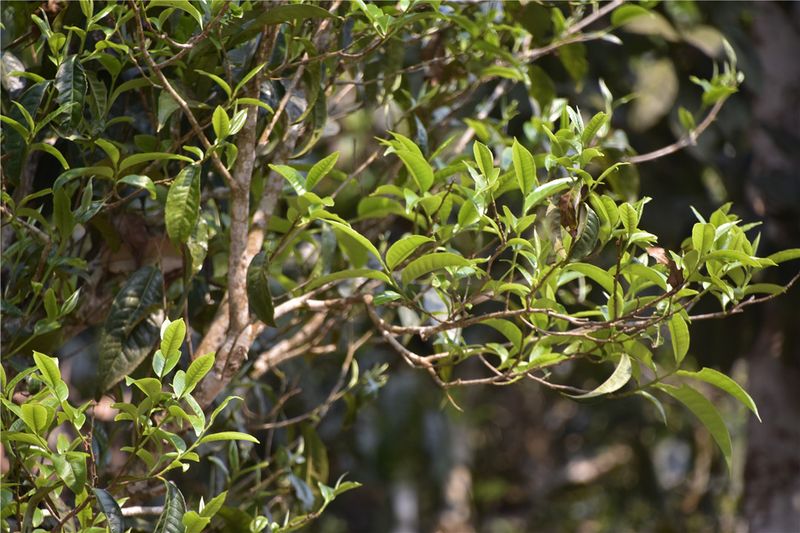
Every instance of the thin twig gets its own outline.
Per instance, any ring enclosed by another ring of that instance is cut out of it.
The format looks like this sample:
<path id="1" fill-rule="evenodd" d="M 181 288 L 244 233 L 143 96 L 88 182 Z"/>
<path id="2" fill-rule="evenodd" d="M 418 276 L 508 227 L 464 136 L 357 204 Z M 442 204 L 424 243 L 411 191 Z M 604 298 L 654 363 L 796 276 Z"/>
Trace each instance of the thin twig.
<path id="1" fill-rule="evenodd" d="M 720 99 L 714 105 L 701 123 L 695 128 L 682 137 L 674 143 L 656 150 L 647 153 L 629 157 L 625 159 L 628 163 L 637 164 L 652 161 L 679 151 L 687 147 L 695 145 L 699 136 L 713 123 L 722 107 L 724 103 L 725 99 Z"/>

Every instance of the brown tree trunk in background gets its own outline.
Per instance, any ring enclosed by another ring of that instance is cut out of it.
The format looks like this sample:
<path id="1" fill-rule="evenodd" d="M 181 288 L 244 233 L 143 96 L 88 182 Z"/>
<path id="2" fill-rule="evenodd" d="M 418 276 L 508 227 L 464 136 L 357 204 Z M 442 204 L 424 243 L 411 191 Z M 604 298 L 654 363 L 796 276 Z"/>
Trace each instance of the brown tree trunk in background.
<path id="1" fill-rule="evenodd" d="M 748 444 L 743 511 L 751 533 L 786 533 L 800 531 L 800 339 L 800 298 L 797 287 L 786 296 L 762 308 L 762 325 L 750 354 L 748 384 L 765 422 L 751 421 L 748 430 Z M 763 76 L 753 99 L 754 128 L 752 132 L 753 165 L 750 175 L 751 204 L 757 213 L 767 220 L 764 230 L 765 245 L 775 247 L 797 247 L 800 215 L 800 87 L 800 4 L 758 3 L 752 8 L 755 15 L 753 33 Z M 798 267 L 795 261 L 782 269 L 796 272 Z"/>

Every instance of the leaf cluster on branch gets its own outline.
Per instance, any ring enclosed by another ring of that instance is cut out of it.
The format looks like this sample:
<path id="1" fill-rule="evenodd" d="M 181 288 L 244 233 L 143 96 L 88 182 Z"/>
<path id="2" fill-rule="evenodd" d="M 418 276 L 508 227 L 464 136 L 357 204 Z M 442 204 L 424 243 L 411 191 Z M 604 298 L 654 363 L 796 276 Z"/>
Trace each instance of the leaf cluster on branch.
<path id="1" fill-rule="evenodd" d="M 571 103 L 539 60 L 556 57 L 573 87 L 585 83 L 588 47 L 618 47 L 626 27 L 655 13 L 619 0 L 578 4 L 476 3 L 402 0 L 394 3 L 131 0 L 124 2 L 12 3 L 3 37 L 2 149 L 3 293 L 2 443 L 12 465 L 3 475 L 2 529 L 122 530 L 134 507 L 159 531 L 200 531 L 208 527 L 290 532 L 315 519 L 336 496 L 358 484 L 330 479 L 326 450 L 315 428 L 332 405 L 342 400 L 354 412 L 386 382 L 388 365 L 360 369 L 359 350 L 380 346 L 430 376 L 448 398 L 451 387 L 532 382 L 578 400 L 642 396 L 663 413 L 662 399 L 684 404 L 708 428 L 730 465 L 731 439 L 718 409 L 692 385 L 701 382 L 721 388 L 759 416 L 751 397 L 733 379 L 711 368 L 685 369 L 693 322 L 728 316 L 784 293 L 790 287 L 761 282 L 761 271 L 800 257 L 798 249 L 760 255 L 757 223 L 742 222 L 728 203 L 698 218 L 681 244 L 667 250 L 641 221 L 649 199 L 637 197 L 638 166 L 694 145 L 743 80 L 729 45 L 710 79 L 692 79 L 702 90 L 696 114 L 680 108 L 683 133 L 674 143 L 646 154 L 635 154 L 614 114 L 630 97 L 615 98 L 601 79 L 593 112 Z M 332 387 L 311 410 L 292 416 L 286 408 L 300 388 L 279 366 L 300 356 L 341 358 Z M 90 352 L 97 369 L 96 390 L 76 392 L 61 376 L 55 353 L 72 341 Z M 187 502 L 173 471 L 193 468 L 206 457 L 224 480 L 196 504 Z M 557 367 L 588 365 L 595 385 L 561 380 Z M 123 442 L 121 463 L 109 457 L 110 441 Z M 95 343 L 79 339 L 86 330 L 99 332 Z M 154 491 L 163 493 L 162 505 L 148 507 Z M 242 409 L 231 409 L 234 392 L 245 399 Z M 114 416 L 100 415 L 109 397 Z"/>

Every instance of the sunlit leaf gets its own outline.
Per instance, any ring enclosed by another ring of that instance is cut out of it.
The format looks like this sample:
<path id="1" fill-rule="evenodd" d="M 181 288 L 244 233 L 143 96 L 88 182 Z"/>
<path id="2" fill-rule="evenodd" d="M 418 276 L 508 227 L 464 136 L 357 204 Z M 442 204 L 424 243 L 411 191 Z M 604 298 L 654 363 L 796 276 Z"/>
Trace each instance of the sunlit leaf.
<path id="1" fill-rule="evenodd" d="M 572 398 L 581 399 L 596 397 L 614 392 L 622 388 L 630 379 L 632 375 L 632 367 L 630 358 L 626 353 L 621 353 L 619 362 L 611 376 L 603 383 L 591 391 L 587 393 L 579 395 L 570 395 Z"/>

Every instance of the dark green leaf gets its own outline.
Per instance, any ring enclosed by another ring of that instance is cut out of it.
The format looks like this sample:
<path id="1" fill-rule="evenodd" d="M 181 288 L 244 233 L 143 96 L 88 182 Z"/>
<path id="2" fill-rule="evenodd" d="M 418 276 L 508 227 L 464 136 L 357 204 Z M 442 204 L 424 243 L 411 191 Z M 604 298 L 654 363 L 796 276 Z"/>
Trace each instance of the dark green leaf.
<path id="1" fill-rule="evenodd" d="M 154 533 L 184 533 L 184 526 L 182 522 L 182 518 L 186 512 L 186 507 L 183 495 L 174 483 L 170 481 L 164 481 L 167 489 L 163 510 L 154 529 Z"/>
<path id="2" fill-rule="evenodd" d="M 113 302 L 101 335 L 98 366 L 98 391 L 103 392 L 131 373 L 146 357 L 159 337 L 159 323 L 157 309 L 162 303 L 163 295 L 162 291 L 163 281 L 161 271 L 153 266 L 146 266 L 134 272 L 116 296 Z"/>
<path id="3" fill-rule="evenodd" d="M 286 4 L 280 5 L 272 6 L 259 16 L 243 31 L 237 27 L 233 37 L 227 45 L 231 48 L 252 38 L 265 26 L 279 24 L 292 21 L 300 21 L 308 19 L 333 18 L 334 16 L 326 10 L 318 6 L 310 4 Z"/>
<path id="4" fill-rule="evenodd" d="M 98 488 L 92 488 L 93 491 L 102 511 L 106 517 L 106 523 L 111 533 L 123 533 L 125 529 L 124 524 L 124 518 L 120 507 L 115 499 L 106 490 Z"/>
<path id="5" fill-rule="evenodd" d="M 55 86 L 58 93 L 56 100 L 59 105 L 69 106 L 70 120 L 70 125 L 75 128 L 82 118 L 84 99 L 87 92 L 87 83 L 85 74 L 83 68 L 78 60 L 77 55 L 69 55 L 61 64 L 56 74 L 55 81 Z"/>
<path id="6" fill-rule="evenodd" d="M 572 259 L 580 260 L 592 253 L 598 241 L 600 228 L 600 221 L 595 211 L 586 204 L 585 216 L 579 227 L 579 234 L 572 247 L 571 254 Z"/>
<path id="7" fill-rule="evenodd" d="M 177 160 L 186 162 L 191 164 L 195 162 L 190 158 L 184 155 L 161 152 L 148 152 L 146 153 L 140 153 L 129 156 L 122 160 L 119 166 L 119 172 L 121 173 L 129 168 L 139 164 L 162 160 Z"/>
<path id="8" fill-rule="evenodd" d="M 260 320 L 266 324 L 273 327 L 275 326 L 274 317 L 274 308 L 269 283 L 269 266 L 267 262 L 267 255 L 265 251 L 262 251 L 253 258 L 248 268 L 247 275 L 247 289 L 249 305 L 251 311 Z"/>

